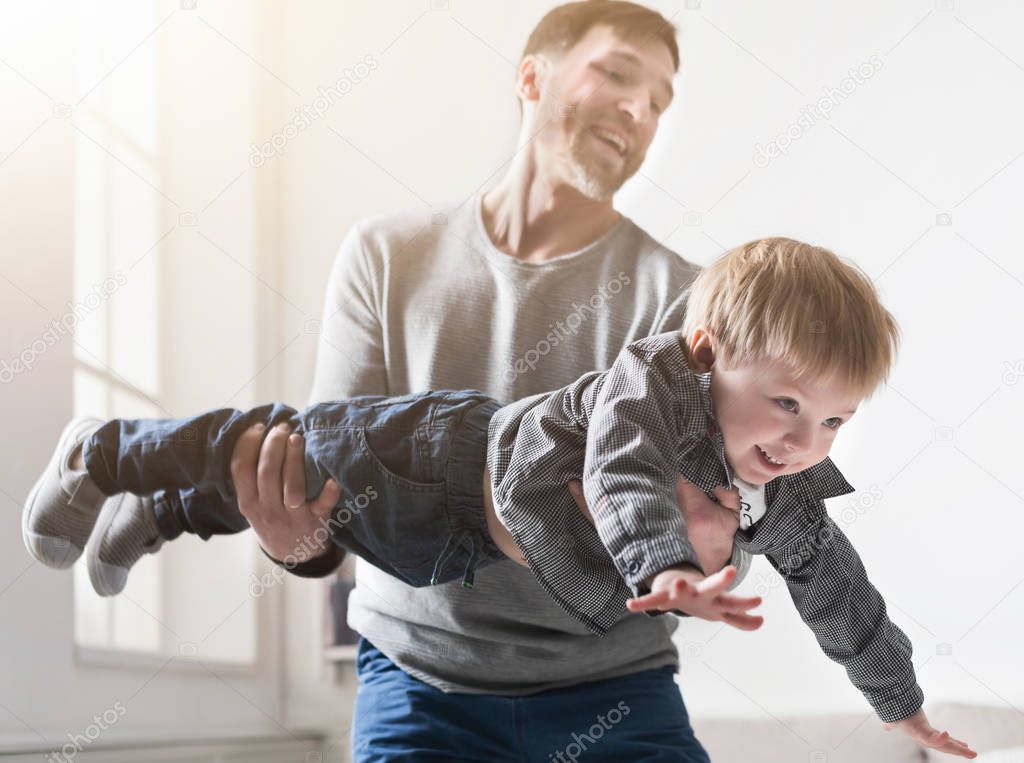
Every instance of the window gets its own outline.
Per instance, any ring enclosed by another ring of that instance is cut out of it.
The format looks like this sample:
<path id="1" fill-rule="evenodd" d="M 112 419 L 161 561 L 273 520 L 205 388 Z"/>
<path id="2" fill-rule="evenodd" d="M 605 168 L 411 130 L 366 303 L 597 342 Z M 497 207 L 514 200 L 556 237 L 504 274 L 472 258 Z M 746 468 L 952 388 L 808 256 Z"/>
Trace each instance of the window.
<path id="1" fill-rule="evenodd" d="M 171 364 L 188 362 L 167 351 L 163 339 L 169 320 L 202 322 L 210 333 L 209 316 L 195 315 L 183 304 L 182 293 L 167 293 L 167 247 L 180 232 L 178 207 L 161 190 L 161 164 L 170 158 L 160 153 L 160 22 L 155 2 L 114 2 L 80 5 L 77 97 L 73 117 L 76 156 L 74 302 L 68 305 L 66 320 L 74 324 L 74 414 L 104 417 L 175 417 L 184 411 L 168 411 L 163 382 Z M 211 539 L 207 544 L 190 535 L 164 545 L 159 554 L 145 557 L 133 569 L 123 594 L 107 599 L 92 591 L 83 559 L 75 568 L 75 642 L 81 655 L 120 659 L 130 654 L 248 665 L 256 661 L 256 597 L 249 593 L 258 551 L 250 534 Z M 196 343 L 203 343 L 203 325 L 196 325 Z"/>

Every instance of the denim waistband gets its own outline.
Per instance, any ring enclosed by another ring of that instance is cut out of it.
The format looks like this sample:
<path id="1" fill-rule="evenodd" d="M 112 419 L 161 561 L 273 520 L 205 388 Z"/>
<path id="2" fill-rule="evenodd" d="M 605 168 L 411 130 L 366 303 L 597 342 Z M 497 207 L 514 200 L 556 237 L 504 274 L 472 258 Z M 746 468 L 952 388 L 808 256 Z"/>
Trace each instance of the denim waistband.
<path id="1" fill-rule="evenodd" d="M 487 397 L 471 399 L 458 422 L 451 429 L 452 437 L 449 451 L 446 477 L 449 503 L 453 506 L 474 508 L 482 505 L 483 493 L 483 472 L 486 462 L 488 424 L 495 412 L 504 405 L 498 401 Z"/>
<path id="2" fill-rule="evenodd" d="M 490 419 L 504 404 L 479 391 L 461 391 L 452 394 L 446 401 L 442 415 L 454 416 L 450 426 L 451 437 L 446 468 L 447 504 L 453 532 L 447 548 L 438 560 L 435 569 L 435 579 L 440 576 L 446 566 L 459 549 L 468 546 L 469 554 L 462 580 L 463 587 L 472 588 L 475 570 L 483 555 L 501 560 L 504 556 L 490 537 L 484 512 L 483 473 L 486 464 L 487 434 Z"/>

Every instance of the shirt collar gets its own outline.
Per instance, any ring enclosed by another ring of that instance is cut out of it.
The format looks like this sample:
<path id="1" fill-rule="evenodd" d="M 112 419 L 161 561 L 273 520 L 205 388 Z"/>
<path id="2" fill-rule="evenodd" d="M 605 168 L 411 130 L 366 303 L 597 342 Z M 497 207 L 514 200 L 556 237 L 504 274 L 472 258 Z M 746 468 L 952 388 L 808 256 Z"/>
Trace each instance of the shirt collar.
<path id="1" fill-rule="evenodd" d="M 691 371 L 695 377 L 700 395 L 701 401 L 706 415 L 711 419 L 717 421 L 714 412 L 713 403 L 710 391 L 712 372 L 700 373 Z"/>
<path id="2" fill-rule="evenodd" d="M 794 474 L 781 476 L 766 484 L 766 502 L 771 505 L 783 494 L 793 494 L 798 498 L 815 502 L 851 493 L 856 491 L 846 480 L 840 471 L 830 459 L 827 458 L 817 464 Z"/>

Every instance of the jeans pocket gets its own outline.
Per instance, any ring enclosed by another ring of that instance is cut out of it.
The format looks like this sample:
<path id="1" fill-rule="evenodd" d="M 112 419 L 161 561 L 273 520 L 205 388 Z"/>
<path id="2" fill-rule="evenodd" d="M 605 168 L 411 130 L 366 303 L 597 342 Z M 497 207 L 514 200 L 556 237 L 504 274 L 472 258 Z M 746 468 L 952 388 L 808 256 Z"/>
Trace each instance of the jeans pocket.
<path id="1" fill-rule="evenodd" d="M 414 433 L 406 434 L 394 430 L 382 429 L 360 428 L 358 434 L 358 442 L 366 457 L 381 477 L 403 490 L 428 493 L 444 491 L 443 465 L 431 463 L 429 459 L 423 459 Z"/>
<path id="2" fill-rule="evenodd" d="M 415 433 L 389 428 L 364 428 L 359 428 L 355 439 L 360 451 L 360 459 L 379 492 L 376 511 L 363 517 L 367 527 L 372 528 L 383 556 L 406 581 L 416 586 L 427 585 L 435 562 L 444 550 L 452 531 L 447 505 L 447 484 L 443 479 L 433 480 L 444 475 L 444 465 L 422 457 Z"/>

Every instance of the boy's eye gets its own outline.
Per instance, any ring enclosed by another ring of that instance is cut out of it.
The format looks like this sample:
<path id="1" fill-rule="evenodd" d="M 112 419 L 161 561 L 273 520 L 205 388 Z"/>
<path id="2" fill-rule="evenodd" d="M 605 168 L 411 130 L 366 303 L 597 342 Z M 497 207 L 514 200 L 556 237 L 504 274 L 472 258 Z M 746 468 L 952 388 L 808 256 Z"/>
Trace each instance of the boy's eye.
<path id="1" fill-rule="evenodd" d="M 789 412 L 795 412 L 797 405 L 796 401 L 788 398 L 780 398 L 775 401 L 784 409 Z M 831 430 L 837 430 L 842 424 L 844 420 L 839 417 L 833 417 L 825 421 L 825 426 Z"/>

